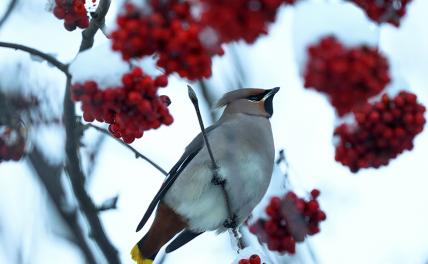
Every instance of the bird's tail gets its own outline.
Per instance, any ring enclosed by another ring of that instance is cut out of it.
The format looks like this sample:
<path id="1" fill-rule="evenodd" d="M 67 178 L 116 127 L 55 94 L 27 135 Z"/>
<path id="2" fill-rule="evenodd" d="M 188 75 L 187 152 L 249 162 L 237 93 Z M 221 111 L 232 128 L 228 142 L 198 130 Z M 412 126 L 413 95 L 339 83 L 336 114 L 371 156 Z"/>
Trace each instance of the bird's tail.
<path id="1" fill-rule="evenodd" d="M 174 212 L 170 207 L 163 203 L 160 203 L 158 207 L 154 221 L 146 235 L 132 248 L 131 253 L 132 259 L 138 264 L 152 264 L 158 252 L 161 248 L 164 245 L 178 233 L 186 227 L 186 224 L 181 217 Z"/>
<path id="2" fill-rule="evenodd" d="M 137 244 L 132 248 L 131 253 L 132 259 L 138 264 L 152 264 L 153 262 L 153 260 L 148 258 L 144 258 L 142 255 L 138 246 L 138 244 Z"/>

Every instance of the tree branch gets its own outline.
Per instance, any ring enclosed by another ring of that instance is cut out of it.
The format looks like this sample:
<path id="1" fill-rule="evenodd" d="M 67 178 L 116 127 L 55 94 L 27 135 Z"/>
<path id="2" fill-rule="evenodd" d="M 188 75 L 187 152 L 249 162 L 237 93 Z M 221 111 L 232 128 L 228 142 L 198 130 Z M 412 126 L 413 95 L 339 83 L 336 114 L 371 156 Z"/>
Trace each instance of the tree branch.
<path id="1" fill-rule="evenodd" d="M 109 9 L 111 2 L 111 0 L 100 0 L 99 4 L 95 12 L 93 13 L 91 23 L 90 21 L 89 27 L 82 31 L 82 41 L 80 46 L 79 51 L 80 52 L 84 51 L 92 47 L 94 43 L 94 37 L 97 32 L 100 28 L 104 28 L 105 24 L 105 17 Z"/>
<path id="2" fill-rule="evenodd" d="M 109 136 L 130 150 L 134 153 L 136 158 L 141 158 L 148 162 L 149 163 L 158 170 L 164 175 L 167 176 L 168 174 L 166 171 L 157 164 L 144 155 L 137 151 L 136 149 L 129 145 L 125 143 L 121 140 L 111 135 L 108 130 L 105 129 L 97 126 L 90 123 L 89 123 L 85 125 L 85 126 L 93 128 L 96 130 Z"/>
<path id="3" fill-rule="evenodd" d="M 82 169 L 79 155 L 79 151 L 81 131 L 81 125 L 76 119 L 75 108 L 74 104 L 71 100 L 70 88 L 71 84 L 71 78 L 67 78 L 66 92 L 64 98 L 64 104 L 63 121 L 65 126 L 66 136 L 66 155 L 65 168 L 70 180 L 73 191 L 78 201 L 79 205 L 87 220 L 91 230 L 91 236 L 96 242 L 98 246 L 105 256 L 108 263 L 115 264 L 120 263 L 117 250 L 111 243 L 107 237 L 98 216 L 98 209 L 85 189 L 85 177 Z"/>
<path id="4" fill-rule="evenodd" d="M 61 62 L 52 56 L 30 47 L 18 44 L 13 43 L 3 42 L 0 41 L 0 47 L 10 48 L 12 49 L 24 51 L 32 55 L 37 56 L 45 60 L 56 67 L 57 68 L 65 74 L 67 75 L 65 76 L 70 76 L 69 72 L 68 71 L 68 65 Z"/>
<path id="5" fill-rule="evenodd" d="M 61 183 L 60 178 L 62 170 L 62 166 L 54 166 L 49 164 L 43 157 L 42 153 L 35 147 L 28 155 L 28 160 L 31 164 L 39 179 L 45 188 L 59 214 L 64 221 L 76 240 L 77 244 L 84 255 L 87 263 L 96 263 L 95 258 L 85 238 L 82 228 L 79 224 L 77 218 L 77 210 L 70 210 L 64 206 L 63 202 L 65 201 L 65 191 L 63 186 Z"/>
<path id="6" fill-rule="evenodd" d="M 6 10 L 6 11 L 3 16 L 0 20 L 0 29 L 3 26 L 6 21 L 10 16 L 14 8 L 15 8 L 18 1 L 19 0 L 11 0 Z"/>

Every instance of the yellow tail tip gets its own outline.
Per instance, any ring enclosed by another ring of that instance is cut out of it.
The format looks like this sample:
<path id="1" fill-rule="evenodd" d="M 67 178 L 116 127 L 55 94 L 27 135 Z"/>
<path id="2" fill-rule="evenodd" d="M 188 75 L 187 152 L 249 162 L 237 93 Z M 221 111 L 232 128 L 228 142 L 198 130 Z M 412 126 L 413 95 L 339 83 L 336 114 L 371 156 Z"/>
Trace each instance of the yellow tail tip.
<path id="1" fill-rule="evenodd" d="M 137 245 L 136 245 L 132 248 L 131 253 L 132 259 L 138 264 L 152 264 L 153 262 L 153 260 L 148 259 L 141 256 L 140 251 Z"/>

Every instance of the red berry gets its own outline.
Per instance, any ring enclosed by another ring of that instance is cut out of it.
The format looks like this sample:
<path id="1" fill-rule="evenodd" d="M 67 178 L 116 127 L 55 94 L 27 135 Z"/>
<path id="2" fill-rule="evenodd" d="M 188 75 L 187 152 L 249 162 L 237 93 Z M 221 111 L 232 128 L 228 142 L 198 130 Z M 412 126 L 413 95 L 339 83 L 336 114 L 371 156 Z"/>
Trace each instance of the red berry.
<path id="1" fill-rule="evenodd" d="M 381 102 L 368 103 L 353 111 L 355 117 L 356 124 L 343 124 L 335 129 L 335 134 L 339 139 L 336 149 L 335 159 L 344 165 L 349 167 L 352 172 L 357 172 L 359 169 L 372 167 L 375 168 L 388 164 L 390 160 L 395 158 L 404 151 L 413 147 L 413 140 L 423 129 L 425 122 L 424 114 L 425 109 L 422 105 L 418 103 L 415 95 L 408 92 L 402 91 L 392 99 L 387 95 L 382 96 Z"/>
<path id="2" fill-rule="evenodd" d="M 319 222 L 326 220 L 326 215 L 320 208 L 316 199 L 319 194 L 319 190 L 315 189 L 310 193 L 316 194 L 311 196 L 312 200 L 307 200 L 300 198 L 293 192 L 289 192 L 281 198 L 277 197 L 273 197 L 266 210 L 269 219 L 258 219 L 255 224 L 251 225 L 249 230 L 258 236 L 259 240 L 267 244 L 269 249 L 273 251 L 277 251 L 282 253 L 286 252 L 294 255 L 296 242 L 303 242 L 306 236 L 315 234 L 319 232 Z"/>
<path id="3" fill-rule="evenodd" d="M 318 189 L 314 189 L 311 191 L 311 195 L 313 199 L 319 198 L 317 197 L 320 195 L 320 191 Z"/>
<path id="4" fill-rule="evenodd" d="M 87 15 L 87 12 L 85 8 L 85 0 L 75 0 L 73 1 L 55 1 L 55 6 L 53 10 L 53 14 L 59 19 L 64 19 L 64 26 L 67 30 L 72 31 L 76 29 L 76 27 L 85 28 L 89 27 L 89 19 Z"/>
<path id="5" fill-rule="evenodd" d="M 261 264 L 261 260 L 259 256 L 254 254 L 255 255 L 250 256 L 249 260 L 250 264 Z"/>
<path id="6" fill-rule="evenodd" d="M 100 90 L 96 82 L 92 81 L 88 81 L 83 84 L 73 84 L 71 91 L 73 100 L 82 102 L 83 117 L 85 121 L 90 122 L 96 120 L 110 124 L 108 129 L 112 135 L 118 138 L 122 138 L 125 143 L 131 143 L 137 138 L 141 138 L 146 130 L 159 128 L 162 124 L 169 125 L 173 122 L 173 117 L 171 116 L 167 107 L 167 103 L 170 102 L 168 96 L 158 96 L 157 91 L 158 87 L 150 76 L 144 74 L 140 68 L 134 68 L 131 72 L 123 75 L 122 80 L 123 86 Z M 146 87 L 142 90 L 141 83 L 142 81 Z"/>
<path id="7" fill-rule="evenodd" d="M 379 53 L 378 49 L 365 46 L 350 48 L 346 47 L 333 36 L 323 37 L 318 43 L 308 47 L 308 58 L 304 75 L 305 83 L 305 88 L 311 88 L 328 95 L 331 103 L 335 108 L 340 117 L 352 111 L 356 107 L 366 102 L 367 99 L 380 93 L 390 81 L 388 61 L 383 55 Z M 375 113 L 373 118 L 379 118 Z M 362 115 L 355 118 L 361 119 Z"/>
<path id="8" fill-rule="evenodd" d="M 123 59 L 128 60 L 135 58 L 140 58 L 146 56 L 157 55 L 157 65 L 165 70 L 166 75 L 158 76 L 155 81 L 157 87 L 165 87 L 167 84 L 167 75 L 176 72 L 182 77 L 192 80 L 194 80 L 211 75 L 212 56 L 222 54 L 222 49 L 218 40 L 209 43 L 205 43 L 204 31 L 206 26 L 195 19 L 191 13 L 190 1 L 170 0 L 172 1 L 148 1 L 152 12 L 148 14 L 145 10 L 141 10 L 130 3 L 125 4 L 125 12 L 117 18 L 117 29 L 111 34 L 112 42 L 112 49 L 121 52 Z"/>
<path id="9" fill-rule="evenodd" d="M 393 25 L 399 27 L 401 18 L 405 15 L 406 11 L 406 5 L 413 0 L 402 0 L 398 1 L 392 0 L 372 1 L 374 0 L 352 0 L 355 4 L 361 7 L 366 13 L 369 18 L 379 23 L 389 23 Z"/>

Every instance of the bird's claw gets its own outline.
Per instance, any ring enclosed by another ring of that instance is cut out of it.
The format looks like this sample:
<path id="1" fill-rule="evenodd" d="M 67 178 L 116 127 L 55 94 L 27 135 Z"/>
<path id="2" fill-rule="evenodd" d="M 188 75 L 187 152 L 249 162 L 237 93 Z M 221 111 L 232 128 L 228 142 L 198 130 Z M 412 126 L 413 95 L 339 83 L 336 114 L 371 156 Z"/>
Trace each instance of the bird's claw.
<path id="1" fill-rule="evenodd" d="M 237 227 L 237 217 L 234 213 L 233 216 L 226 219 L 223 224 L 224 227 L 229 229 L 233 229 Z"/>
<path id="2" fill-rule="evenodd" d="M 224 186 L 226 183 L 226 179 L 223 178 L 218 175 L 219 174 L 215 172 L 213 175 L 213 177 L 211 181 L 214 185 L 219 185 Z"/>

